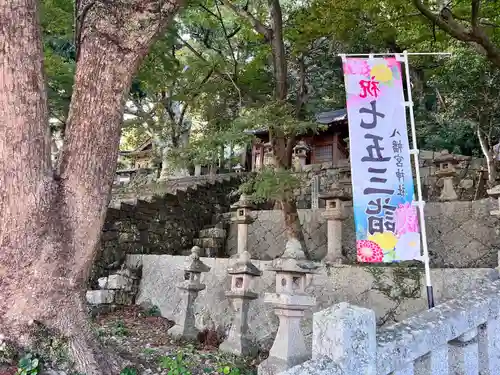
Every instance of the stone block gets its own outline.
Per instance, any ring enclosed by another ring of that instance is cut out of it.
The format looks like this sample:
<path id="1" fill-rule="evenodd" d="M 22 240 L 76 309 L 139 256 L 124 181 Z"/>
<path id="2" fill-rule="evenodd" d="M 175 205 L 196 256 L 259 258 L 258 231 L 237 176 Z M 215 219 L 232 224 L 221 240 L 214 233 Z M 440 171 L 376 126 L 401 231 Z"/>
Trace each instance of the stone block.
<path id="1" fill-rule="evenodd" d="M 128 291 L 132 290 L 132 288 L 133 280 L 130 278 L 120 274 L 113 274 L 108 277 L 107 284 L 108 289 L 117 290 L 121 290 Z"/>
<path id="2" fill-rule="evenodd" d="M 114 296 L 114 303 L 120 305 L 132 305 L 134 301 L 135 293 L 125 291 L 121 290 L 116 290 Z"/>
<path id="3" fill-rule="evenodd" d="M 92 305 L 107 304 L 113 303 L 114 299 L 115 291 L 113 290 L 90 290 L 86 292 L 86 299 L 88 303 Z"/>
<path id="4" fill-rule="evenodd" d="M 103 277 L 98 279 L 98 284 L 100 289 L 106 289 L 107 287 L 108 277 Z"/>
<path id="5" fill-rule="evenodd" d="M 207 228 L 209 229 L 204 229 L 199 232 L 199 237 L 202 238 L 225 238 L 226 236 L 226 232 L 224 229 L 220 228 Z"/>
<path id="6" fill-rule="evenodd" d="M 202 248 L 219 248 L 223 246 L 224 244 L 224 239 L 220 238 L 197 238 L 193 240 L 193 244 Z"/>
<path id="7" fill-rule="evenodd" d="M 330 358 L 347 374 L 353 374 L 376 375 L 377 350 L 376 333 L 376 321 L 374 311 L 358 307 L 344 302 L 321 311 L 314 314 L 313 323 L 313 359 L 324 357 Z"/>

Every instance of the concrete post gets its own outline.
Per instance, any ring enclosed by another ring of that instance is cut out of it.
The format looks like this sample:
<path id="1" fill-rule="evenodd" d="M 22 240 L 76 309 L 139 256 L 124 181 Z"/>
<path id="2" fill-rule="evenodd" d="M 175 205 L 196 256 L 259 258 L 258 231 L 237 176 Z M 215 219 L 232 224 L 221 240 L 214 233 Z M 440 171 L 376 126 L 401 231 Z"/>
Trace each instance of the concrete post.
<path id="1" fill-rule="evenodd" d="M 307 274 L 312 274 L 317 266 L 312 262 L 306 261 L 304 253 L 298 240 L 288 240 L 283 257 L 274 260 L 270 269 L 276 273 L 276 294 L 266 293 L 264 301 L 273 305 L 275 312 L 279 319 L 279 328 L 268 358 L 259 365 L 258 375 L 274 375 L 307 361 L 311 358 L 311 352 L 306 349 L 303 334 L 300 327 L 300 323 L 306 309 L 315 305 L 316 301 L 314 297 L 306 295 L 305 291 Z"/>
<path id="2" fill-rule="evenodd" d="M 324 356 L 334 362 L 346 374 L 376 375 L 377 350 L 376 333 L 376 319 L 374 311 L 345 303 L 341 303 L 314 314 L 313 321 L 312 359 L 318 359 Z"/>
<path id="3" fill-rule="evenodd" d="M 210 271 L 210 268 L 201 261 L 199 255 L 201 249 L 197 246 L 192 247 L 192 253 L 186 260 L 184 267 L 184 281 L 178 284 L 177 287 L 180 291 L 181 295 L 181 307 L 182 314 L 178 322 L 167 333 L 176 339 L 182 339 L 192 341 L 197 340 L 199 331 L 196 329 L 195 323 L 194 304 L 199 292 L 207 287 L 200 282 L 201 277 L 201 273 Z"/>
<path id="4" fill-rule="evenodd" d="M 479 374 L 492 375 L 497 373 L 500 368 L 500 352 L 499 348 L 500 342 L 500 321 L 499 317 L 489 318 L 486 324 L 479 327 L 478 338 L 479 362 Z"/>
<path id="5" fill-rule="evenodd" d="M 256 354 L 256 348 L 252 343 L 248 336 L 248 313 L 251 301 L 258 297 L 257 293 L 252 291 L 253 283 L 255 277 L 261 276 L 262 272 L 251 263 L 249 252 L 245 252 L 241 253 L 237 261 L 228 271 L 232 278 L 231 290 L 225 294 L 231 300 L 235 313 L 227 339 L 223 342 L 219 348 L 221 351 L 242 356 L 250 356 Z"/>
<path id="6" fill-rule="evenodd" d="M 194 167 L 194 176 L 199 176 L 201 175 L 201 171 L 202 167 L 200 164 L 196 164 Z"/>
<path id="7" fill-rule="evenodd" d="M 449 343 L 449 368 L 450 374 L 479 374 L 479 369 L 478 356 L 479 358 L 477 336 L 478 332 L 477 328 L 475 328 L 468 332 L 467 332 Z"/>

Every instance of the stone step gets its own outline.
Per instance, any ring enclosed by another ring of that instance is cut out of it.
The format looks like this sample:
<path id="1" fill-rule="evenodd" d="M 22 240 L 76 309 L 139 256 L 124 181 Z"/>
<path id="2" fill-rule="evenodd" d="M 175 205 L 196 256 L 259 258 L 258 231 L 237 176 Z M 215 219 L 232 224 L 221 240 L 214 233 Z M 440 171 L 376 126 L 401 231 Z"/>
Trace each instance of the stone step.
<path id="1" fill-rule="evenodd" d="M 121 274 L 113 274 L 107 277 L 103 277 L 98 279 L 98 283 L 101 290 L 117 290 L 132 291 L 133 287 L 134 280 L 131 278 Z"/>
<path id="2" fill-rule="evenodd" d="M 108 290 L 102 289 L 100 290 L 88 290 L 86 293 L 86 299 L 88 303 L 92 305 L 109 304 L 113 303 L 115 294 L 115 290 Z"/>

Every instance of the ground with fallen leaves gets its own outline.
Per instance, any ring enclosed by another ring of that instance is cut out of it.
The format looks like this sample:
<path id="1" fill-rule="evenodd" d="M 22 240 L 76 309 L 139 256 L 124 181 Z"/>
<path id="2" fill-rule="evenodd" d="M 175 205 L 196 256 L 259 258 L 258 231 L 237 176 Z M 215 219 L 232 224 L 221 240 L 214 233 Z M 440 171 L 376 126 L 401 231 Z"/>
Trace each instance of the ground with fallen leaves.
<path id="1" fill-rule="evenodd" d="M 156 307 L 145 310 L 138 306 L 129 306 L 115 309 L 114 311 L 100 314 L 93 318 L 93 322 L 96 333 L 106 348 L 118 354 L 123 360 L 124 369 L 119 375 L 189 375 L 210 374 L 233 375 L 257 375 L 257 364 L 265 358 L 266 353 L 260 353 L 258 358 L 243 358 L 221 353 L 217 349 L 222 339 L 213 332 L 201 332 L 198 342 L 190 343 L 175 341 L 168 336 L 168 331 L 174 323 L 160 316 Z M 16 375 L 17 368 L 13 366 L 0 367 L 0 375 Z M 48 369 L 44 368 L 40 375 L 74 375 L 68 372 Z"/>
<path id="2" fill-rule="evenodd" d="M 217 348 L 222 340 L 213 332 L 201 332 L 198 343 L 186 343 L 173 341 L 167 333 L 174 323 L 160 316 L 157 310 L 146 311 L 137 306 L 130 306 L 97 316 L 95 322 L 97 332 L 103 343 L 118 352 L 122 358 L 129 362 L 130 373 L 126 371 L 124 375 L 133 375 L 135 369 L 137 375 L 144 374 L 169 374 L 169 372 L 182 375 L 213 374 L 246 375 L 253 375 L 257 373 L 256 367 L 266 354 L 262 353 L 259 358 L 250 359 L 237 357 L 219 352 Z"/>

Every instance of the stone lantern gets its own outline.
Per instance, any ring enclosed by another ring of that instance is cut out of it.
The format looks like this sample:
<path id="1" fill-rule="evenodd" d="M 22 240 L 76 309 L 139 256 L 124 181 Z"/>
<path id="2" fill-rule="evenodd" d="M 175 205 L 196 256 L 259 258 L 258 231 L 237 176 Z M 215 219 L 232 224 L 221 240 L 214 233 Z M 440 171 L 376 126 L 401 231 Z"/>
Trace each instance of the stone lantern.
<path id="1" fill-rule="evenodd" d="M 180 290 L 181 296 L 180 308 L 181 312 L 180 317 L 176 325 L 170 329 L 168 333 L 173 337 L 177 339 L 183 339 L 192 341 L 197 339 L 199 332 L 195 325 L 194 304 L 199 292 L 205 289 L 206 285 L 201 283 L 201 273 L 210 272 L 210 267 L 204 264 L 200 259 L 200 247 L 194 246 L 192 249 L 192 253 L 186 260 L 183 268 L 184 272 L 184 280 L 176 286 Z"/>
<path id="2" fill-rule="evenodd" d="M 253 286 L 254 278 L 262 275 L 262 272 L 251 262 L 249 253 L 247 251 L 240 253 L 236 262 L 227 270 L 231 277 L 231 290 L 226 292 L 226 296 L 230 299 L 234 308 L 235 314 L 232 321 L 232 325 L 227 338 L 219 348 L 222 351 L 243 356 L 250 356 L 255 354 L 256 350 L 248 336 L 248 314 L 251 301 L 259 297 L 253 290 Z"/>
<path id="3" fill-rule="evenodd" d="M 303 141 L 301 139 L 296 145 L 293 150 L 294 152 L 294 159 L 296 163 L 295 167 L 296 171 L 302 171 L 306 164 L 307 154 L 310 150 L 309 146 Z"/>
<path id="4" fill-rule="evenodd" d="M 491 211 L 490 212 L 491 215 L 500 218 L 500 185 L 498 185 L 488 190 L 487 191 L 488 195 L 493 198 L 497 200 L 498 208 L 498 209 Z M 500 268 L 500 251 L 498 251 L 497 258 L 497 268 Z M 497 234 L 498 232 L 498 227 L 497 229 Z"/>
<path id="5" fill-rule="evenodd" d="M 316 302 L 315 298 L 306 294 L 307 276 L 314 273 L 318 266 L 313 262 L 307 261 L 299 240 L 292 239 L 287 242 L 285 251 L 282 257 L 274 260 L 270 269 L 276 273 L 276 293 L 265 293 L 264 302 L 272 304 L 275 312 L 279 319 L 279 327 L 268 358 L 259 365 L 258 371 L 259 375 L 272 375 L 280 373 L 311 358 L 311 352 L 306 347 L 303 334 L 300 327 L 301 320 L 306 309 L 315 306 Z"/>
<path id="6" fill-rule="evenodd" d="M 319 198 L 325 200 L 326 204 L 325 210 L 322 215 L 327 221 L 327 254 L 324 259 L 326 263 L 333 264 L 341 264 L 344 260 L 342 253 L 342 222 L 346 219 L 345 210 L 345 201 L 349 201 L 351 198 L 337 183 L 333 183 L 328 191 L 319 195 Z"/>
<path id="7" fill-rule="evenodd" d="M 497 200 L 498 208 L 497 210 L 494 210 L 489 213 L 494 216 L 500 217 L 500 185 L 498 185 L 488 190 L 487 191 L 488 195 L 493 198 Z"/>
<path id="8" fill-rule="evenodd" d="M 231 207 L 235 211 L 234 215 L 231 220 L 234 224 L 235 222 L 238 226 L 238 237 L 237 250 L 239 254 L 247 251 L 248 227 L 254 220 L 250 215 L 251 212 L 254 207 L 249 197 L 245 194 L 241 194 L 239 201 L 233 204 Z"/>
<path id="9" fill-rule="evenodd" d="M 239 162 L 237 165 L 232 168 L 235 172 L 239 174 L 240 173 L 244 171 L 245 169 Z"/>
<path id="10" fill-rule="evenodd" d="M 270 142 L 268 142 L 263 145 L 263 153 L 264 151 L 263 162 L 264 166 L 273 166 L 274 164 L 274 159 L 273 150 L 272 146 Z"/>
<path id="11" fill-rule="evenodd" d="M 442 188 L 439 200 L 444 201 L 451 201 L 458 200 L 458 196 L 456 193 L 454 186 L 454 179 L 458 174 L 456 168 L 459 162 L 457 158 L 446 150 L 443 150 L 439 155 L 435 157 L 433 162 L 436 167 L 435 175 L 439 178 L 438 185 L 442 185 Z"/>

